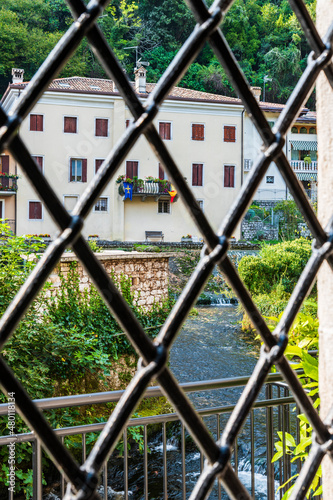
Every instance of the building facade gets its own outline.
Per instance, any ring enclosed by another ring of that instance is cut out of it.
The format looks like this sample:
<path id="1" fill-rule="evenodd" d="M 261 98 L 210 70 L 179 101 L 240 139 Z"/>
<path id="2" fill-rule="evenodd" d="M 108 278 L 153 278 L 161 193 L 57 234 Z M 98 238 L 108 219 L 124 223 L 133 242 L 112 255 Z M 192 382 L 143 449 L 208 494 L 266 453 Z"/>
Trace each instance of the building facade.
<path id="1" fill-rule="evenodd" d="M 117 91 L 112 81 L 108 80 L 75 77 L 55 80 L 20 127 L 20 134 L 43 173 L 62 200 L 66 208 L 71 211 L 107 155 L 121 137 L 132 118 L 124 101 Z M 169 151 L 180 167 L 196 198 L 215 228 L 219 226 L 241 186 L 242 172 L 242 152 L 241 147 L 243 106 L 239 100 L 175 87 L 163 104 L 156 120 L 155 124 Z M 95 234 L 105 239 L 142 241 L 146 239 L 146 232 L 162 232 L 166 241 L 179 241 L 182 236 L 189 234 L 200 237 L 199 233 L 179 198 L 171 202 L 172 185 L 146 140 L 141 137 L 128 154 L 126 159 L 101 195 L 87 219 L 83 236 Z M 19 176 L 16 203 L 16 218 L 14 211 L 10 212 L 10 216 L 16 219 L 16 234 L 50 234 L 53 238 L 57 231 L 52 219 L 38 198 L 19 166 L 9 156 L 9 171 Z M 7 112 L 20 96 L 26 85 L 23 81 L 9 85 L 2 101 Z M 136 83 L 136 89 L 144 103 L 155 84 L 146 83 L 144 67 L 138 69 Z M 135 180 L 132 199 L 124 197 L 123 183 L 118 180 L 121 175 Z M 9 218 L 9 205 L 5 199 L 6 209 L 4 215 Z"/>

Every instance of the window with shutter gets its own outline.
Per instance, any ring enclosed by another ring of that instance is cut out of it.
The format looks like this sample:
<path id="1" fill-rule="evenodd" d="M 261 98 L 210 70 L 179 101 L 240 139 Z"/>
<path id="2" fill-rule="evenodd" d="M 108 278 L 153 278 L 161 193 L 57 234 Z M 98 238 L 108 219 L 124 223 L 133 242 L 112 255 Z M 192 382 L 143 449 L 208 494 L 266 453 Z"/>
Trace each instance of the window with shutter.
<path id="1" fill-rule="evenodd" d="M 43 115 L 34 114 L 30 114 L 30 131 L 43 131 Z"/>
<path id="2" fill-rule="evenodd" d="M 38 156 L 32 155 L 33 160 L 34 159 L 41 171 L 42 173 L 43 171 L 43 158 L 42 156 Z"/>
<path id="3" fill-rule="evenodd" d="M 235 166 L 233 165 L 225 165 L 224 168 L 224 187 L 235 187 Z"/>
<path id="4" fill-rule="evenodd" d="M 171 140 L 171 122 L 159 122 L 159 133 L 162 139 L 165 140 Z"/>
<path id="5" fill-rule="evenodd" d="M 41 202 L 37 201 L 29 201 L 29 219 L 32 220 L 41 220 L 42 218 L 42 206 Z"/>
<path id="6" fill-rule="evenodd" d="M 64 133 L 77 133 L 77 117 L 71 117 L 65 116 L 64 119 Z"/>
<path id="7" fill-rule="evenodd" d="M 192 186 L 202 186 L 203 184 L 203 164 L 192 164 Z"/>
<path id="8" fill-rule="evenodd" d="M 205 140 L 204 139 L 204 125 L 202 124 L 192 124 L 192 140 L 201 141 Z"/>
<path id="9" fill-rule="evenodd" d="M 99 137 L 107 137 L 108 135 L 108 119 L 97 118 L 95 121 L 95 135 Z"/>
<path id="10" fill-rule="evenodd" d="M 158 164 L 159 170 L 158 178 L 161 180 L 162 180 L 166 179 L 165 172 L 163 168 L 160 163 Z"/>
<path id="11" fill-rule="evenodd" d="M 95 162 L 95 172 L 96 174 L 102 164 L 104 160 L 105 159 L 96 159 Z"/>
<path id="12" fill-rule="evenodd" d="M 70 161 L 70 182 L 87 182 L 87 159 L 81 159 L 71 158 Z"/>
<path id="13" fill-rule="evenodd" d="M 138 161 L 126 161 L 126 178 L 134 179 L 133 178 L 134 176 L 138 177 Z"/>
<path id="14" fill-rule="evenodd" d="M 130 124 L 130 122 L 131 122 L 128 118 L 125 123 L 126 124 L 126 128 L 128 128 Z"/>
<path id="15" fill-rule="evenodd" d="M 224 142 L 236 142 L 236 127 L 234 126 L 224 126 Z"/>
<path id="16" fill-rule="evenodd" d="M 0 170 L 2 173 L 9 174 L 9 155 L 1 155 L 0 158 Z M 5 177 L 2 177 L 0 182 L 1 184 L 0 191 L 2 186 L 2 188 L 8 188 L 9 186 L 9 178 L 4 176 Z"/>

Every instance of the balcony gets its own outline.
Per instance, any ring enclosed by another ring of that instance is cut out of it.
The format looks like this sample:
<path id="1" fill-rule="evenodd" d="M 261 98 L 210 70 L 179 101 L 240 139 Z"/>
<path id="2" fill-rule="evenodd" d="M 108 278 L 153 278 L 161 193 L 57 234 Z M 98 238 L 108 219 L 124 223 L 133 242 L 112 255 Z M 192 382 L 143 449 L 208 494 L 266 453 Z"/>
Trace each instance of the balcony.
<path id="1" fill-rule="evenodd" d="M 18 176 L 4 173 L 1 173 L 0 178 L 0 196 L 2 197 L 6 196 L 10 196 L 16 193 L 17 189 L 17 182 Z"/>
<path id="2" fill-rule="evenodd" d="M 170 197 L 169 191 L 171 191 L 171 183 L 166 180 L 155 179 L 151 180 L 133 179 L 121 179 L 119 183 L 119 177 L 117 181 L 119 185 L 118 191 L 121 196 L 125 194 L 124 186 L 124 182 L 129 182 L 133 186 L 132 197 L 140 197 L 142 202 L 148 197 L 154 197 L 156 202 L 161 196 Z"/>
<path id="3" fill-rule="evenodd" d="M 310 163 L 302 161 L 296 160 L 298 161 L 292 160 L 291 165 L 295 173 L 312 173 L 317 174 L 317 161 L 313 161 Z"/>

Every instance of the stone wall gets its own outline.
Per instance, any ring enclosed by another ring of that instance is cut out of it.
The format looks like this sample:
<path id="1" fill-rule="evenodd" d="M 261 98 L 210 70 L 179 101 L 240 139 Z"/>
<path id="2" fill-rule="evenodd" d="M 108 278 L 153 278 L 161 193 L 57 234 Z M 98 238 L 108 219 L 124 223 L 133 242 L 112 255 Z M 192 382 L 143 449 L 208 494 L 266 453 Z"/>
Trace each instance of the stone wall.
<path id="1" fill-rule="evenodd" d="M 150 309 L 153 303 L 161 303 L 168 295 L 168 270 L 170 254 L 165 253 L 158 254 L 118 251 L 103 251 L 105 252 L 95 254 L 98 259 L 103 265 L 109 274 L 113 271 L 119 277 L 123 274 L 132 279 L 132 291 L 137 295 L 137 305 Z M 60 268 L 63 275 L 66 276 L 70 267 L 70 263 L 78 261 L 74 253 L 65 253 L 61 259 Z M 80 289 L 83 290 L 90 287 L 92 282 L 90 277 L 79 263 L 78 268 L 80 279 Z M 55 290 L 61 285 L 58 273 L 58 266 L 49 277 Z"/>
<path id="2" fill-rule="evenodd" d="M 278 239 L 278 227 L 274 227 L 270 225 L 266 224 L 261 220 L 253 221 L 249 221 L 243 220 L 241 226 L 241 231 L 242 237 L 246 240 L 260 239 L 267 240 L 274 240 Z"/>

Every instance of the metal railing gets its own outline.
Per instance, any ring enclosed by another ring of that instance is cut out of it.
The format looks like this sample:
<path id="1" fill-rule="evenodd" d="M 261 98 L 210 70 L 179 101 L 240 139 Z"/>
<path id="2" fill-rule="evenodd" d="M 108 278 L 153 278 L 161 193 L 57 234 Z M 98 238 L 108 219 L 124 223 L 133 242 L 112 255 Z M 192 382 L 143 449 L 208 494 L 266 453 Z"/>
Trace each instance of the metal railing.
<path id="1" fill-rule="evenodd" d="M 302 172 L 313 173 L 317 173 L 318 169 L 318 165 L 317 161 L 313 161 L 309 163 L 308 162 L 291 160 L 293 161 L 290 162 L 294 171 L 299 173 Z"/>
<path id="2" fill-rule="evenodd" d="M 323 228 L 284 153 L 285 136 L 297 117 L 319 74 L 323 73 L 333 88 L 333 70 L 332 57 L 333 23 L 321 39 L 302 0 L 289 0 L 312 50 L 305 69 L 272 130 L 219 27 L 233 0 L 215 0 L 209 10 L 202 0 L 186 0 L 198 23 L 145 102 L 140 100 L 96 23 L 108 0 L 91 0 L 87 5 L 81 0 L 67 0 L 75 20 L 33 77 L 8 114 L 0 106 L 0 153 L 6 148 L 21 167 L 60 230 L 59 237 L 50 245 L 0 320 L 0 346 L 3 347 L 68 246 L 72 247 L 112 313 L 119 323 L 141 358 L 139 368 L 116 407 L 83 465 L 79 464 L 63 445 L 2 358 L 0 358 L 0 383 L 5 393 L 15 393 L 16 407 L 51 458 L 58 469 L 63 471 L 67 481 L 66 499 L 92 500 L 100 498 L 95 489 L 105 461 L 114 450 L 119 438 L 152 379 L 156 378 L 205 458 L 205 463 L 190 498 L 205 499 L 218 479 L 230 498 L 251 498 L 232 465 L 231 459 L 237 438 L 261 391 L 267 375 L 274 364 L 278 367 L 301 409 L 314 429 L 315 436 L 308 459 L 303 466 L 294 487 L 293 498 L 304 498 L 324 456 L 332 457 L 333 447 L 330 421 L 324 421 L 314 407 L 284 355 L 288 340 L 288 332 L 303 301 L 309 292 L 321 265 L 326 260 L 333 270 L 333 223 Z M 205 245 L 201 259 L 155 341 L 150 339 L 113 282 L 96 258 L 81 234 L 85 218 L 136 142 L 144 134 L 204 239 Z M 154 125 L 160 106 L 207 41 L 208 41 L 262 138 L 262 149 L 245 182 L 217 232 L 200 208 L 189 186 Z M 109 77 L 113 80 L 133 116 L 133 121 L 109 154 L 79 200 L 72 214 L 68 213 L 20 137 L 19 126 L 80 44 L 85 36 Z M 215 265 L 219 267 L 239 299 L 263 342 L 260 358 L 239 400 L 216 441 L 177 383 L 167 364 L 170 349 L 183 323 Z M 230 239 L 247 209 L 272 160 L 276 164 L 304 217 L 315 240 L 312 254 L 273 333 L 258 310 L 227 254 Z"/>
<path id="3" fill-rule="evenodd" d="M 150 195 L 159 195 L 159 196 L 163 195 L 170 196 L 169 192 L 171 189 L 171 184 L 167 181 L 162 183 L 158 182 L 148 181 L 144 181 L 139 184 L 133 182 L 132 187 L 133 191 L 133 195 L 149 196 Z M 124 193 L 123 181 L 119 186 L 119 194 L 123 195 Z"/>
<path id="4" fill-rule="evenodd" d="M 100 491 L 102 498 L 107 500 L 108 484 L 114 491 L 123 490 L 125 500 L 131 497 L 131 491 L 141 488 L 143 497 L 148 500 L 152 489 L 159 488 L 159 496 L 154 491 L 154 498 L 166 499 L 178 487 L 176 498 L 185 500 L 188 496 L 192 476 L 201 472 L 203 465 L 203 457 L 191 442 L 186 444 L 188 437 L 185 427 L 181 425 L 177 413 L 129 419 L 122 437 L 122 456 L 120 460 L 116 453 L 102 463 L 103 472 Z M 240 474 L 245 474 L 248 488 L 254 499 L 258 488 L 258 481 L 266 486 L 268 499 L 276 498 L 276 491 L 291 475 L 291 467 L 295 471 L 300 468 L 298 462 L 292 466 L 288 455 L 272 464 L 274 442 L 279 440 L 277 432 L 281 430 L 285 446 L 285 432 L 294 432 L 296 444 L 299 440 L 299 430 L 295 402 L 283 380 L 282 374 L 276 373 L 268 375 L 264 392 L 254 406 L 245 424 L 245 430 L 235 444 L 232 460 L 233 468 Z M 25 463 L 26 469 L 31 468 L 33 472 L 33 499 L 40 500 L 50 489 L 56 495 L 64 496 L 66 483 L 64 475 L 52 478 L 52 482 L 42 485 L 43 473 L 47 466 L 42 467 L 42 449 L 35 433 L 23 433 L 10 436 L 0 436 L 0 446 L 6 446 L 14 440 L 17 446 L 21 443 L 32 443 L 31 464 Z M 39 409 L 46 412 L 62 408 L 79 408 L 81 411 L 84 406 L 119 402 L 125 391 L 111 391 L 107 392 L 60 397 L 33 401 Z M 83 424 L 53 430 L 69 450 L 75 443 L 76 455 L 82 456 L 82 464 L 86 460 L 88 445 L 105 427 L 106 423 L 97 422 L 92 424 Z M 179 385 L 185 393 L 198 393 L 243 387 L 251 377 L 244 377 L 183 383 Z M 229 404 L 218 407 L 199 409 L 198 414 L 205 420 L 211 433 L 218 437 L 223 424 L 234 409 L 236 405 Z M 130 449 L 128 428 L 140 428 L 142 449 L 139 453 L 134 443 Z M 132 482 L 128 478 L 130 455 L 135 458 L 136 466 L 140 471 Z M 148 387 L 145 398 L 159 397 L 164 395 L 159 387 Z M 176 458 L 181 462 L 176 474 L 168 474 L 168 470 L 173 467 Z M 158 469 L 158 478 L 148 472 L 150 460 L 154 462 L 154 467 Z M 5 417 L 8 411 L 8 404 L 0 404 L 0 419 Z M 173 427 L 172 436 L 168 438 L 167 425 L 178 421 L 179 426 Z M 221 488 L 214 487 L 217 499 L 222 499 Z M 8 491 L 8 499 L 13 500 L 13 493 Z M 117 480 L 112 473 L 116 469 Z M 76 435 L 76 440 L 67 439 Z M 169 442 L 172 453 L 168 453 Z M 281 488 L 279 498 L 285 490 Z M 196 459 L 196 464 L 189 463 Z"/>

